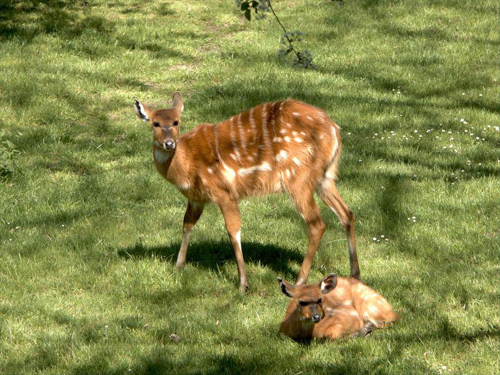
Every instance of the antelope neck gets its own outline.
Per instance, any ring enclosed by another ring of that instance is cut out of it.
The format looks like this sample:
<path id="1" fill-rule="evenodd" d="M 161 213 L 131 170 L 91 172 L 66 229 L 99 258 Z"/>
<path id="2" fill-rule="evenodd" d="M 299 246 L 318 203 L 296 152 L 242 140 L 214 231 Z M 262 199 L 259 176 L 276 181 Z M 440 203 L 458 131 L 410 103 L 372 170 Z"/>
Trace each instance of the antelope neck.
<path id="1" fill-rule="evenodd" d="M 155 165 L 160 174 L 169 181 L 173 183 L 179 178 L 184 176 L 186 171 L 182 164 L 178 161 L 181 157 L 182 153 L 178 146 L 175 150 L 167 151 L 155 145 L 154 144 L 153 149 Z"/>

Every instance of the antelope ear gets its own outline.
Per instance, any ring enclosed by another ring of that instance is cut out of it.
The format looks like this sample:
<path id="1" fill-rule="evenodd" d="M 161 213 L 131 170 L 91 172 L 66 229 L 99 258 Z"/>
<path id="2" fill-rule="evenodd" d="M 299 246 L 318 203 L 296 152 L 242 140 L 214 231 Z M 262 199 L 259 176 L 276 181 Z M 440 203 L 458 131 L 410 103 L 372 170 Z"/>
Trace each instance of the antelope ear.
<path id="1" fill-rule="evenodd" d="M 173 107 L 178 110 L 179 113 L 183 111 L 184 110 L 184 106 L 182 100 L 181 95 L 179 92 L 175 92 L 173 95 Z"/>
<path id="2" fill-rule="evenodd" d="M 144 105 L 141 103 L 135 98 L 134 99 L 134 108 L 136 113 L 139 118 L 140 119 L 146 122 L 150 120 L 150 118 L 149 114 L 151 110 L 148 106 Z"/>
<path id="3" fill-rule="evenodd" d="M 286 281 L 285 281 L 278 277 L 278 279 L 277 277 L 280 286 L 283 293 L 284 294 L 289 297 L 293 297 L 293 291 L 295 287 Z"/>
<path id="4" fill-rule="evenodd" d="M 332 291 L 337 285 L 337 275 L 334 273 L 327 276 L 321 281 L 319 285 L 320 289 L 323 294 L 326 294 Z"/>

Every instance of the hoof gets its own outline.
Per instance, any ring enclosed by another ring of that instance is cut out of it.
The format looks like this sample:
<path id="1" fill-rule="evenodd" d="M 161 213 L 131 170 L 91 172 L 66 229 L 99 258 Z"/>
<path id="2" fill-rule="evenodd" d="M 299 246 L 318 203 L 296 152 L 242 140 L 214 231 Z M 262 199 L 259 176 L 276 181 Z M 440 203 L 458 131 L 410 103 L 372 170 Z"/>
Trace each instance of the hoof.
<path id="1" fill-rule="evenodd" d="M 176 264 L 176 269 L 179 273 L 181 271 L 185 268 L 185 264 Z"/>
<path id="2" fill-rule="evenodd" d="M 240 293 L 242 294 L 246 294 L 247 291 L 249 286 L 248 283 L 244 283 L 246 284 L 240 284 L 239 289 Z"/>

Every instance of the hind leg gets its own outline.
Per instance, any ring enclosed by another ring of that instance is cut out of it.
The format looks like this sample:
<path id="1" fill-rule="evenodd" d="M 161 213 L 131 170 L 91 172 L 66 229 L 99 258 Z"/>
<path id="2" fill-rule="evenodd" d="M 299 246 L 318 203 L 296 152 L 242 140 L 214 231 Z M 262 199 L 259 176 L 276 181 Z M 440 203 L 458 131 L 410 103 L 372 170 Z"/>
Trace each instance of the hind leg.
<path id="1" fill-rule="evenodd" d="M 360 271 L 357 256 L 356 246 L 354 232 L 354 215 L 345 203 L 337 189 L 334 180 L 327 178 L 326 177 L 318 191 L 319 195 L 323 201 L 336 215 L 340 220 L 343 226 L 347 236 L 350 262 L 350 275 L 360 280 Z"/>

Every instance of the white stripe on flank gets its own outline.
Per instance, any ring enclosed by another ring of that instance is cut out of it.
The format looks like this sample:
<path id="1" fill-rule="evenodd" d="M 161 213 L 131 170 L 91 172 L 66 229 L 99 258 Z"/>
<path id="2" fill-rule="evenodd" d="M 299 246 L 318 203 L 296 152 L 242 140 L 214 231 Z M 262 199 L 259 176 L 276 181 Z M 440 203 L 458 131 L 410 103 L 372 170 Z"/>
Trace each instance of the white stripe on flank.
<path id="1" fill-rule="evenodd" d="M 308 119 L 312 121 L 313 121 L 313 118 L 310 116 L 306 116 L 307 118 Z"/>
<path id="2" fill-rule="evenodd" d="M 230 136 L 233 150 L 238 158 L 239 160 L 239 154 L 238 147 L 234 130 L 233 131 L 233 126 L 234 116 L 230 118 L 230 124 L 229 122 L 230 130 Z"/>
<path id="3" fill-rule="evenodd" d="M 239 114 L 238 117 L 237 123 L 240 136 L 240 139 L 241 147 L 244 151 L 246 148 L 246 144 L 244 131 L 241 118 L 241 114 Z"/>
<path id="4" fill-rule="evenodd" d="M 267 148 L 271 148 L 271 143 L 267 126 L 267 122 L 266 120 L 267 114 L 266 107 L 267 109 L 267 104 L 268 103 L 264 104 L 262 112 L 262 129 L 265 147 Z"/>
<path id="5" fill-rule="evenodd" d="M 297 157 L 293 157 L 293 160 L 295 164 L 299 166 L 300 164 L 300 162 L 298 158 Z"/>
<path id="6" fill-rule="evenodd" d="M 336 155 L 338 148 L 338 142 L 336 132 L 334 127 L 332 127 L 332 132 L 334 144 L 330 160 L 333 160 Z"/>
<path id="7" fill-rule="evenodd" d="M 254 117 L 254 113 L 255 107 L 250 110 L 249 119 L 249 120 L 251 127 L 252 130 L 255 134 L 256 128 L 256 126 Z"/>
<path id="8" fill-rule="evenodd" d="M 296 112 L 291 113 L 295 116 L 300 116 L 300 113 Z"/>
<path id="9" fill-rule="evenodd" d="M 272 170 L 270 166 L 267 162 L 265 162 L 260 165 L 252 167 L 247 168 L 243 168 L 238 171 L 238 174 L 241 175 L 245 175 L 250 174 L 257 171 L 270 171 Z"/>

